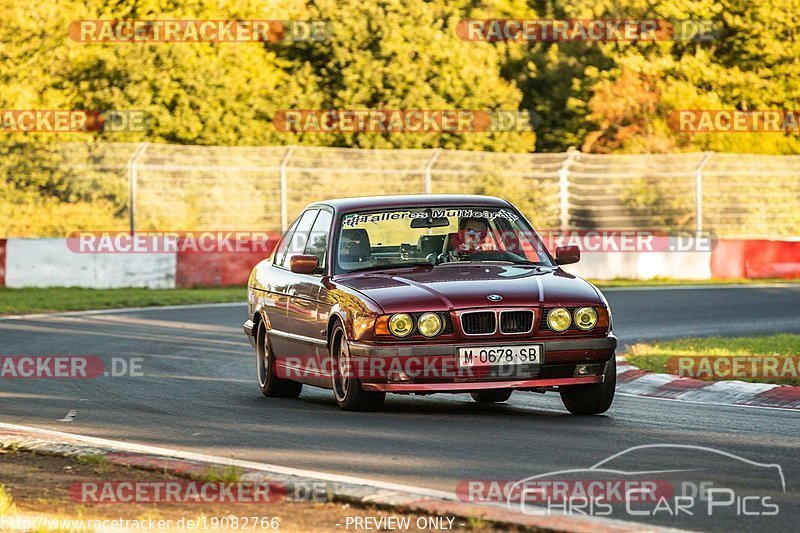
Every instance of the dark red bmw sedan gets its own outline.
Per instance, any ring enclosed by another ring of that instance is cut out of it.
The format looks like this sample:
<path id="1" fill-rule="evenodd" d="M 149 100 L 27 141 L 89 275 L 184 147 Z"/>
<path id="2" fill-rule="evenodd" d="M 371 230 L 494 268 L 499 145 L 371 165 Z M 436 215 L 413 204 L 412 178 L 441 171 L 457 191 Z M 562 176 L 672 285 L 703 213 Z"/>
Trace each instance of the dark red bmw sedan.
<path id="1" fill-rule="evenodd" d="M 558 247 L 553 258 L 527 220 L 507 201 L 493 197 L 458 195 L 422 195 L 341 199 L 315 203 L 307 207 L 286 232 L 272 256 L 255 266 L 248 281 L 248 319 L 243 327 L 256 351 L 258 382 L 265 396 L 298 397 L 304 384 L 332 389 L 339 407 L 348 410 L 378 409 L 388 394 L 470 393 L 477 403 L 506 402 L 514 391 L 558 391 L 567 409 L 574 414 L 600 414 L 609 408 L 614 398 L 616 338 L 612 334 L 611 316 L 606 299 L 594 285 L 565 271 L 560 267 L 580 260 L 578 247 Z"/>

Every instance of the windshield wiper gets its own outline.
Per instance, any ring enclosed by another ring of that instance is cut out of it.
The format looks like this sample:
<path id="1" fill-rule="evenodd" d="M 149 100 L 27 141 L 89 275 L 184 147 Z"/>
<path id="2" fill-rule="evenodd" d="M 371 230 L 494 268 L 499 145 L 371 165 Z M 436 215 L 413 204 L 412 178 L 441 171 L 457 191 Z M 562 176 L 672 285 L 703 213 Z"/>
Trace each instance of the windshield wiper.
<path id="1" fill-rule="evenodd" d="M 487 266 L 496 265 L 511 265 L 527 267 L 534 269 L 539 273 L 552 271 L 554 265 L 543 264 L 532 261 L 514 261 L 501 260 L 497 261 L 457 261 L 442 263 L 450 268 L 454 268 L 465 265 L 483 265 Z"/>
<path id="2" fill-rule="evenodd" d="M 459 261 L 452 261 L 441 264 L 447 265 L 472 264 L 470 265 L 491 264 L 507 264 L 531 266 L 544 267 L 552 266 L 550 265 L 542 264 L 538 262 L 527 260 L 514 260 L 516 261 L 508 260 L 463 260 Z"/>
<path id="3" fill-rule="evenodd" d="M 544 264 L 540 262 L 528 260 L 521 260 L 519 261 L 514 261 L 514 264 L 528 265 L 540 267 L 546 267 L 551 265 Z"/>
<path id="4" fill-rule="evenodd" d="M 377 265 L 373 265 L 368 267 L 360 268 L 355 269 L 346 271 L 346 273 L 350 273 L 371 271 L 387 269 L 393 269 L 411 267 L 423 266 L 434 267 L 435 265 L 429 262 L 425 261 L 421 261 L 419 262 L 395 263 Z"/>

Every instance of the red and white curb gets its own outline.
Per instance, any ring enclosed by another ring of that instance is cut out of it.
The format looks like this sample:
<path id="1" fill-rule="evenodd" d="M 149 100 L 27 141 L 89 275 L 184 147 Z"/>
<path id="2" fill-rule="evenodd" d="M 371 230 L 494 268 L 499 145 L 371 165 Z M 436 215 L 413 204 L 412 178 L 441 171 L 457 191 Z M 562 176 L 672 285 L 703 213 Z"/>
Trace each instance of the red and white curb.
<path id="1" fill-rule="evenodd" d="M 681 377 L 674 375 L 648 372 L 621 361 L 617 364 L 617 393 L 639 396 L 710 404 L 792 409 L 800 409 L 800 387 L 737 381 L 708 381 Z"/>
<path id="2" fill-rule="evenodd" d="M 467 518 L 474 517 L 497 524 L 505 524 L 538 531 L 557 532 L 607 532 L 680 531 L 638 523 L 588 516 L 570 516 L 546 514 L 544 510 L 539 514 L 517 512 L 503 505 L 461 502 L 455 493 L 342 475 L 331 474 L 165 448 L 85 436 L 0 422 L 0 447 L 68 457 L 101 456 L 111 464 L 170 473 L 181 476 L 200 476 L 210 471 L 228 467 L 237 467 L 242 481 L 282 485 L 286 489 L 287 495 L 300 494 L 321 483 L 326 483 L 326 500 L 375 506 L 399 512 Z"/>

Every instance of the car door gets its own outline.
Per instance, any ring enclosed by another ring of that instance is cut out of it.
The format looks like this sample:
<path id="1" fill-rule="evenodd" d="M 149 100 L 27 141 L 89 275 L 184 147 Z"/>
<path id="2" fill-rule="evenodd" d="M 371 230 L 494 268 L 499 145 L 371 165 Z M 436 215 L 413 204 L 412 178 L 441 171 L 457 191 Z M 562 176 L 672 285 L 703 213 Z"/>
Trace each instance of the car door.
<path id="1" fill-rule="evenodd" d="M 264 284 L 256 294 L 258 301 L 258 307 L 265 313 L 269 327 L 270 346 L 274 357 L 278 359 L 287 354 L 289 350 L 288 339 L 280 334 L 288 330 L 287 309 L 288 303 L 287 286 L 290 281 L 284 270 L 278 267 L 284 258 L 292 236 L 300 217 L 298 217 L 284 234 L 276 248 L 271 263 L 260 276 Z"/>
<path id="2" fill-rule="evenodd" d="M 318 209 L 312 209 L 304 212 L 295 222 L 292 229 L 286 233 L 275 254 L 269 294 L 274 306 L 274 317 L 270 315 L 271 326 L 270 335 L 270 340 L 277 363 L 283 363 L 287 358 L 296 356 L 302 358 L 302 354 L 294 354 L 294 348 L 290 342 L 291 330 L 289 316 L 292 312 L 290 308 L 292 304 L 291 297 L 294 291 L 294 284 L 298 275 L 291 272 L 289 268 L 290 258 L 304 250 L 307 235 L 317 214 Z"/>
<path id="3" fill-rule="evenodd" d="M 322 365 L 327 355 L 325 332 L 327 321 L 327 314 L 323 320 L 318 311 L 318 301 L 321 288 L 330 229 L 333 217 L 332 209 L 321 208 L 307 236 L 302 254 L 316 256 L 320 266 L 316 274 L 296 274 L 290 299 L 288 317 L 291 336 L 290 345 L 293 354 L 305 354 L 309 381 L 320 383 L 327 382 L 322 371 Z"/>

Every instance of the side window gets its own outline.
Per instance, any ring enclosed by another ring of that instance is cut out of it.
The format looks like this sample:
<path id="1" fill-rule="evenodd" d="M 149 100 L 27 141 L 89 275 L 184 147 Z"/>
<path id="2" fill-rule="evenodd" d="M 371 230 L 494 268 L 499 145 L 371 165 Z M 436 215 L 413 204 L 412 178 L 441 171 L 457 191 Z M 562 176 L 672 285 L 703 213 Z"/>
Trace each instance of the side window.
<path id="1" fill-rule="evenodd" d="M 320 210 L 319 214 L 311 230 L 307 245 L 305 249 L 304 254 L 317 256 L 320 268 L 325 267 L 325 257 L 327 249 L 330 229 L 332 218 L 332 214 L 326 210 Z"/>
<path id="2" fill-rule="evenodd" d="M 302 255 L 308 241 L 308 237 L 315 219 L 320 209 L 310 209 L 301 216 L 291 237 L 289 240 L 285 255 L 279 266 L 289 269 L 291 256 Z"/>
<path id="3" fill-rule="evenodd" d="M 278 266 L 282 264 L 284 258 L 288 247 L 291 241 L 292 236 L 297 225 L 299 221 L 299 216 L 290 226 L 289 228 L 283 236 L 277 247 L 274 255 L 274 259 L 273 264 Z"/>

